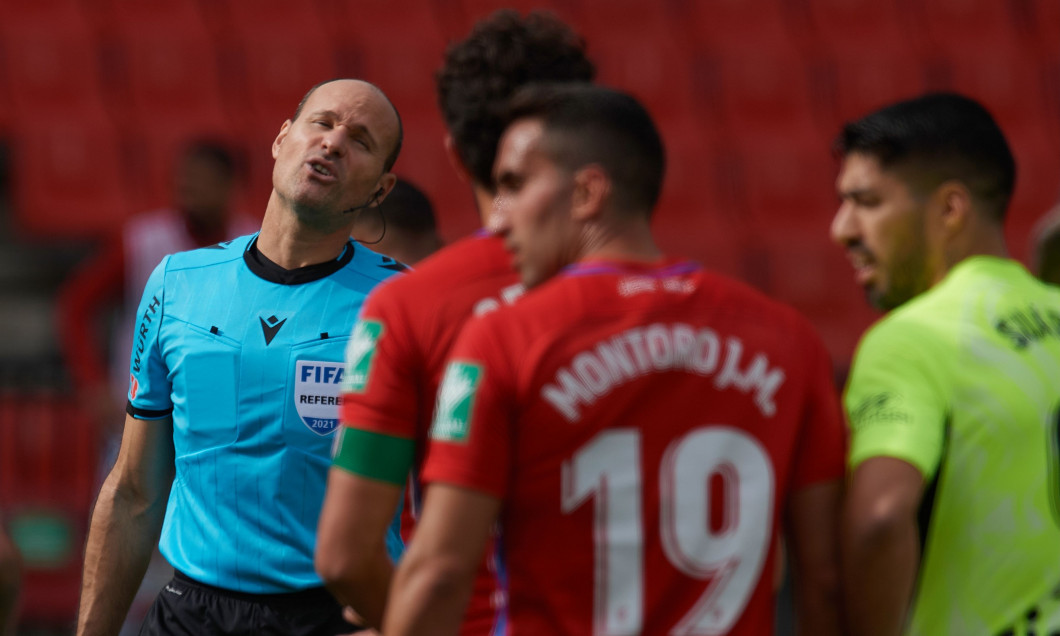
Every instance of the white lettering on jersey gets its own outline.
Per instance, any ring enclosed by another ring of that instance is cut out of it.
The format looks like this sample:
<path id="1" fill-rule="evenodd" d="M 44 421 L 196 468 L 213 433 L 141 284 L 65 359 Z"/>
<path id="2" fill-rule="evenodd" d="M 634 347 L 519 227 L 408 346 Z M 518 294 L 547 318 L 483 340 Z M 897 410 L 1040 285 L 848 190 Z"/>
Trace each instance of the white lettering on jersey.
<path id="1" fill-rule="evenodd" d="M 695 328 L 685 323 L 657 324 L 629 329 L 597 344 L 594 348 L 577 353 L 568 364 L 557 371 L 553 381 L 542 388 L 540 396 L 570 422 L 577 422 L 581 416 L 579 407 L 591 405 L 620 385 L 647 374 L 674 370 L 714 377 L 714 386 L 720 390 L 735 388 L 741 392 L 754 395 L 755 404 L 763 415 L 770 417 L 776 413 L 774 397 L 786 377 L 783 369 L 771 366 L 765 353 L 757 353 L 747 361 L 741 339 L 726 337 L 723 360 L 721 342 L 717 334 L 709 328 Z"/>
<path id="2" fill-rule="evenodd" d="M 499 298 L 488 297 L 480 300 L 474 305 L 472 315 L 479 316 L 494 311 L 504 305 L 511 305 L 520 297 L 525 293 L 526 289 L 522 283 L 517 283 L 500 289 Z"/>

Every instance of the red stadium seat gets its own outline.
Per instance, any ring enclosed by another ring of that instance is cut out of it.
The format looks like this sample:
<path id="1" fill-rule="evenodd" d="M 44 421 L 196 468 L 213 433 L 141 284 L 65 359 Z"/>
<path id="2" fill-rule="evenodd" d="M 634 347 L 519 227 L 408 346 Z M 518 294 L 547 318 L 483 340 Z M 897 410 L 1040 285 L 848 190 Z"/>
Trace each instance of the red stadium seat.
<path id="1" fill-rule="evenodd" d="M 814 77 L 811 66 L 804 58 L 801 51 L 789 42 L 771 49 L 759 49 L 722 52 L 704 61 L 709 67 L 708 76 L 715 77 L 713 103 L 717 104 L 722 121 L 739 134 L 743 131 L 773 128 L 811 125 L 819 113 L 814 110 Z"/>
<path id="2" fill-rule="evenodd" d="M 930 88 L 928 70 L 924 62 L 903 47 L 884 51 L 868 49 L 835 55 L 824 62 L 830 85 L 833 128 L 894 101 L 918 95 Z"/>
<path id="3" fill-rule="evenodd" d="M 909 5 L 910 14 L 919 23 L 928 43 L 941 51 L 959 54 L 969 50 L 994 50 L 1014 47 L 1019 40 L 1013 3 L 994 0 L 921 0 Z"/>
<path id="4" fill-rule="evenodd" d="M 1033 45 L 1041 59 L 1047 59 L 1060 62 L 1060 3 L 1053 0 L 1025 0 L 1027 8 L 1025 19 L 1029 27 Z"/>
<path id="5" fill-rule="evenodd" d="M 466 36 L 474 23 L 490 15 L 499 9 L 506 8 L 514 9 L 523 15 L 535 10 L 546 11 L 554 14 L 580 33 L 582 29 L 582 21 L 583 12 L 579 3 L 566 0 L 459 0 L 453 3 L 448 0 L 435 0 L 450 10 L 459 7 L 461 22 L 460 29 L 454 34 L 450 34 L 452 39 L 462 38 Z"/>
<path id="6" fill-rule="evenodd" d="M 921 39 L 916 31 L 916 26 L 899 0 L 805 0 L 817 47 L 828 54 L 840 57 L 852 54 L 865 57 L 868 52 L 893 51 L 902 50 L 915 55 L 920 54 Z"/>
<path id="7" fill-rule="evenodd" d="M 653 19 L 646 16 L 638 28 L 630 31 L 618 30 L 609 27 L 606 20 L 598 21 L 586 19 L 587 53 L 597 66 L 597 79 L 600 83 L 630 92 L 644 103 L 658 120 L 682 116 L 693 109 L 693 73 L 688 54 L 675 41 L 667 23 L 657 16 Z"/>
<path id="8" fill-rule="evenodd" d="M 761 50 L 803 43 L 803 34 L 797 17 L 792 10 L 793 4 L 784 0 L 718 0 L 707 2 L 700 0 L 675 0 L 670 4 L 675 9 L 670 12 L 674 33 L 689 33 L 692 44 L 698 48 L 707 48 L 719 50 Z"/>
<path id="9" fill-rule="evenodd" d="M 74 238 L 97 237 L 115 229 L 129 213 L 129 177 L 123 170 L 117 131 L 108 119 L 100 115 L 72 110 L 43 116 L 20 118 L 12 128 L 12 170 L 14 210 L 19 229 L 32 234 Z"/>
<path id="10" fill-rule="evenodd" d="M 105 112 L 104 90 L 99 61 L 99 46 L 84 16 L 72 7 L 51 16 L 43 16 L 29 12 L 16 12 L 0 21 L 0 44 L 3 48 L 2 58 L 13 110 L 18 112 L 42 115 L 73 109 L 98 115 Z M 59 7 L 66 4 L 55 2 Z"/>
<path id="11" fill-rule="evenodd" d="M 240 117 L 246 117 L 255 136 L 265 134 L 274 136 L 282 122 L 293 115 L 295 108 L 308 89 L 317 83 L 336 78 L 335 52 L 318 29 L 310 28 L 313 21 L 295 23 L 301 26 L 283 29 L 269 27 L 266 23 L 234 32 L 226 52 L 229 65 L 223 66 L 222 81 L 228 84 L 232 92 L 227 96 L 236 104 L 241 104 Z"/>
<path id="12" fill-rule="evenodd" d="M 1050 68 L 1040 66 L 1037 58 L 1022 48 L 1012 48 L 984 49 L 974 48 L 944 57 L 944 68 L 948 71 L 949 81 L 947 88 L 960 92 L 978 100 L 988 107 L 1003 126 L 1024 126 L 1034 124 L 1055 125 L 1047 120 L 1056 120 L 1057 114 L 1048 110 L 1048 95 L 1045 90 L 1047 83 L 1056 79 L 1049 76 Z"/>
<path id="13" fill-rule="evenodd" d="M 6 390 L 0 397 L 0 509 L 4 510 L 6 525 L 22 554 L 23 568 L 20 620 L 25 625 L 47 626 L 64 629 L 75 620 L 80 583 L 81 555 L 91 503 L 98 487 L 96 482 L 98 449 L 93 425 L 75 405 L 51 392 L 14 393 Z"/>
<path id="14" fill-rule="evenodd" d="M 1046 211 L 1054 206 L 1060 198 L 1060 152 L 1055 141 L 1041 134 L 1041 125 L 1028 125 L 1021 127 L 1010 127 L 1005 130 L 1017 162 L 1017 178 L 1015 192 L 1007 215 L 1006 230 L 1009 239 L 1008 243 L 1017 258 L 1024 258 L 1030 232 L 1034 225 Z"/>
<path id="15" fill-rule="evenodd" d="M 112 36 L 117 60 L 123 72 L 122 94 L 127 100 L 123 105 L 127 110 L 126 114 L 136 127 L 156 127 L 162 124 L 171 125 L 175 122 L 184 127 L 199 124 L 212 126 L 230 120 L 222 96 L 218 65 L 218 54 L 209 33 L 201 22 L 182 22 L 177 25 L 153 24 L 142 20 L 114 21 Z"/>
<path id="16" fill-rule="evenodd" d="M 837 168 L 831 153 L 829 139 L 812 128 L 791 127 L 770 132 L 748 133 L 738 139 L 737 153 L 743 189 L 748 203 L 750 224 L 766 231 L 811 231 L 826 236 L 836 205 L 834 186 Z"/>
<path id="17" fill-rule="evenodd" d="M 717 132 L 692 115 L 683 118 L 658 121 L 666 150 L 666 170 L 661 195 L 652 220 L 653 234 L 660 248 L 668 255 L 692 259 L 713 270 L 738 278 L 746 278 L 745 263 L 749 237 L 746 219 L 746 201 L 742 199 L 730 149 L 724 145 Z"/>

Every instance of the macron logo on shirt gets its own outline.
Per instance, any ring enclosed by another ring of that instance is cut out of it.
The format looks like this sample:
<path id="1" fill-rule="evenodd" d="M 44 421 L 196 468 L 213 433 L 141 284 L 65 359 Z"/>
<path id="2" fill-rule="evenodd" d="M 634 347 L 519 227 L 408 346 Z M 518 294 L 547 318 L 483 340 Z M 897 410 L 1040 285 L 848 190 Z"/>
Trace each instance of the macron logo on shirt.
<path id="1" fill-rule="evenodd" d="M 287 319 L 280 320 L 274 315 L 266 319 L 259 317 L 265 341 L 266 346 L 268 346 L 274 338 L 280 329 L 285 323 Z"/>

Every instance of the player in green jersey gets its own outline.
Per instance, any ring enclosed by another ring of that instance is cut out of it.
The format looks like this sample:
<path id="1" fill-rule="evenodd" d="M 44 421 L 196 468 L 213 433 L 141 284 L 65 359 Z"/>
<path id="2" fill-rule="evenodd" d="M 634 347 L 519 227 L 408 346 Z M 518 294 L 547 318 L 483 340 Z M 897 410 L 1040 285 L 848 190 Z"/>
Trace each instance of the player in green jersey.
<path id="1" fill-rule="evenodd" d="M 836 143 L 842 163 L 836 186 L 841 202 L 832 225 L 833 237 L 847 252 L 871 303 L 889 313 L 866 333 L 856 353 L 844 400 L 852 429 L 849 484 L 842 524 L 845 598 L 851 633 L 859 635 L 910 634 L 921 636 L 1060 635 L 1060 289 L 1043 284 L 1007 255 L 1002 224 L 1015 182 L 1015 162 L 1002 132 L 982 105 L 956 94 L 935 94 L 893 104 L 845 126 Z"/>

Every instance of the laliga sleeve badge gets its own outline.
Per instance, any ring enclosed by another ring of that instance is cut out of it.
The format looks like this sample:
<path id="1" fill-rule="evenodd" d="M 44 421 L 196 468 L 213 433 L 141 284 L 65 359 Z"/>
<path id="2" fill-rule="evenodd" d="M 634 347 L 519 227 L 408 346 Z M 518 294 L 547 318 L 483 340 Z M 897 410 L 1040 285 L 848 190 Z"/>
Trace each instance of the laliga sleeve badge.
<path id="1" fill-rule="evenodd" d="M 131 400 L 136 398 L 138 391 L 138 381 L 134 375 L 130 374 L 130 387 L 129 396 Z"/>
<path id="2" fill-rule="evenodd" d="M 336 430 L 339 419 L 339 408 L 341 404 L 341 385 L 344 373 L 344 364 L 339 362 L 301 360 L 296 363 L 295 389 L 293 397 L 298 415 L 310 430 L 322 436 L 328 435 Z"/>

